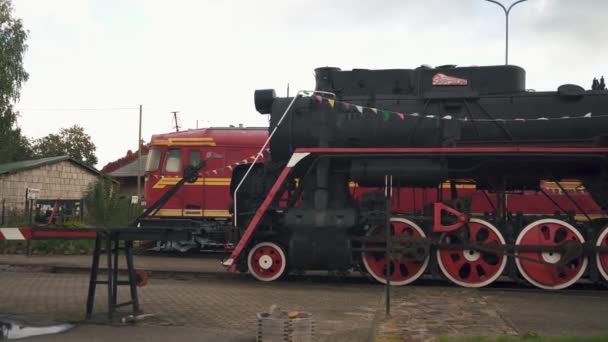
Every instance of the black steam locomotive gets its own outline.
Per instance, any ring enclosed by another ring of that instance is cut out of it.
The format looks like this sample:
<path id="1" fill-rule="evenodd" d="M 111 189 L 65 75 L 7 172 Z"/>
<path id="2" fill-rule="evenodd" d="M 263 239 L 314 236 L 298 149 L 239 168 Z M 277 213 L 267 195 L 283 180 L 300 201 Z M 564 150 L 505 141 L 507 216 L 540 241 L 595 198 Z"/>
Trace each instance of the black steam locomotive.
<path id="1" fill-rule="evenodd" d="M 299 93 L 295 98 L 277 98 L 273 90 L 255 91 L 255 107 L 262 114 L 270 114 L 270 147 L 273 161 L 263 164 L 240 167 L 234 171 L 230 189 L 235 195 L 235 218 L 244 235 L 228 263 L 234 269 L 247 270 L 260 280 L 274 280 L 291 270 L 342 270 L 359 269 L 383 283 L 388 277 L 393 285 L 408 284 L 424 274 L 443 275 L 461 286 L 476 287 L 488 285 L 504 274 L 516 278 L 520 275 L 536 286 L 548 289 L 565 288 L 584 276 L 596 281 L 608 280 L 608 232 L 603 219 L 575 221 L 571 215 L 541 217 L 511 212 L 505 197 L 514 191 L 539 190 L 541 180 L 561 181 L 565 179 L 579 179 L 602 208 L 608 208 L 608 93 L 600 90 L 587 91 L 576 85 L 566 84 L 551 92 L 526 91 L 524 69 L 513 66 L 461 67 L 444 66 L 436 68 L 422 67 L 414 69 L 344 71 L 328 67 L 316 69 L 316 87 L 313 93 Z M 397 188 L 434 188 L 447 181 L 452 184 L 451 195 L 446 198 L 439 191 L 435 202 L 415 212 L 400 212 L 390 209 L 386 200 Z M 472 216 L 468 199 L 459 195 L 454 184 L 468 182 L 498 199 L 493 210 L 480 217 Z M 353 185 L 373 189 L 356 198 L 351 194 Z"/>

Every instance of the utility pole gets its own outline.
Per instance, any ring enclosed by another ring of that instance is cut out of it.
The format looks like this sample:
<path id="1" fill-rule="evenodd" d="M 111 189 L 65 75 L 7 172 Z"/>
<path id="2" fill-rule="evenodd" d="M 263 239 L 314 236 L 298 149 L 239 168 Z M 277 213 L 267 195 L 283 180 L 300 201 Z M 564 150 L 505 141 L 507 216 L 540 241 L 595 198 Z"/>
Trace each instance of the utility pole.
<path id="1" fill-rule="evenodd" d="M 507 8 L 504 5 L 497 1 L 493 0 L 484 0 L 493 3 L 501 7 L 503 10 L 505 14 L 506 23 L 505 32 L 505 65 L 508 65 L 508 59 L 509 37 L 509 15 L 512 8 L 516 5 L 523 2 L 528 1 L 526 0 L 519 0 L 513 3 Z"/>
<path id="2" fill-rule="evenodd" d="M 179 131 L 180 126 L 178 120 L 177 113 L 179 113 L 179 111 L 172 111 L 174 122 L 175 126 L 174 127 L 177 133 Z"/>
<path id="3" fill-rule="evenodd" d="M 140 103 L 139 110 L 139 123 L 138 148 L 138 160 L 137 164 L 138 168 L 137 183 L 137 189 L 138 203 L 141 203 L 141 176 L 143 172 L 141 162 L 142 154 L 141 150 L 142 146 L 142 113 L 143 109 L 141 104 Z"/>

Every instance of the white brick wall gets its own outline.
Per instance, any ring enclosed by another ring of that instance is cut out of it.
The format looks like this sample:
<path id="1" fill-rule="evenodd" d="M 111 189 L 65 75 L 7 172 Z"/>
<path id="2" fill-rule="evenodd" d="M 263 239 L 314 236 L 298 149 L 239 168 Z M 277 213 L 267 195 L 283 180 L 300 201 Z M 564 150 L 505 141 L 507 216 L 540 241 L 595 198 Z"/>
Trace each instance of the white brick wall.
<path id="1" fill-rule="evenodd" d="M 89 185 L 95 182 L 97 175 L 82 167 L 68 161 L 62 161 L 57 163 L 6 175 L 0 175 L 0 201 L 4 198 L 6 201 L 6 210 L 11 209 L 24 210 L 26 188 L 35 188 L 40 189 L 40 198 L 47 199 L 79 199 L 83 197 L 88 189 Z"/>

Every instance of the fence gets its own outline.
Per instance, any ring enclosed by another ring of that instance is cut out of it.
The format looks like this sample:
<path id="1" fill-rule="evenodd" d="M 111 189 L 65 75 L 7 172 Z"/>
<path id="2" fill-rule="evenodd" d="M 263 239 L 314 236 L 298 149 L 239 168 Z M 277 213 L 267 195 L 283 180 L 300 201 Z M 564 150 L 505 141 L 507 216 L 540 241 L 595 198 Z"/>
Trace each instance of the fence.
<path id="1" fill-rule="evenodd" d="M 46 224 L 61 225 L 67 222 L 78 223 L 84 222 L 84 199 L 67 200 L 55 199 L 26 199 L 25 204 L 22 210 L 13 207 L 9 207 L 6 198 L 0 199 L 0 226 L 23 225 Z"/>

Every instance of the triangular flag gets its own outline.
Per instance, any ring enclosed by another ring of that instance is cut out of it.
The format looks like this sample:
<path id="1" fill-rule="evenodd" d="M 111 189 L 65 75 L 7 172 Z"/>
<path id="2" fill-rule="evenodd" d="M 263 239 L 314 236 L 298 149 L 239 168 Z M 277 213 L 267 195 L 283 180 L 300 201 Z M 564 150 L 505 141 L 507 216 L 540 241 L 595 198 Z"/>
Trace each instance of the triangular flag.
<path id="1" fill-rule="evenodd" d="M 370 108 L 370 110 L 372 110 L 376 115 L 378 113 L 378 109 L 376 108 Z"/>
<path id="2" fill-rule="evenodd" d="M 313 92 L 309 91 L 303 91 L 301 96 L 304 97 L 311 97 L 313 94 Z"/>
<path id="3" fill-rule="evenodd" d="M 452 116 L 451 115 L 447 115 L 441 118 L 444 120 L 452 120 Z"/>
<path id="4" fill-rule="evenodd" d="M 584 115 L 585 118 L 590 118 L 592 115 L 592 113 L 590 112 Z"/>
<path id="5" fill-rule="evenodd" d="M 248 160 L 247 159 L 243 159 L 242 161 L 244 164 L 248 163 Z"/>
<path id="6" fill-rule="evenodd" d="M 342 108 L 344 111 L 348 111 L 350 107 L 350 105 L 349 104 L 345 102 L 341 102 L 342 106 Z"/>
<path id="7" fill-rule="evenodd" d="M 331 108 L 335 107 L 334 106 L 335 100 L 333 99 L 327 99 L 328 102 Z"/>
<path id="8" fill-rule="evenodd" d="M 543 117 L 536 119 L 540 121 L 546 121 L 550 119 Z"/>
<path id="9" fill-rule="evenodd" d="M 403 113 L 396 113 L 398 117 L 402 120 L 404 120 L 405 117 Z"/>
<path id="10" fill-rule="evenodd" d="M 520 118 L 516 118 L 515 121 L 525 122 L 526 120 L 527 119 Z"/>
<path id="11" fill-rule="evenodd" d="M 419 116 L 419 114 L 417 113 L 414 113 L 410 114 L 410 116 Z"/>
<path id="12" fill-rule="evenodd" d="M 357 110 L 359 113 L 363 113 L 363 108 L 364 107 L 357 105 L 355 106 Z"/>
<path id="13" fill-rule="evenodd" d="M 383 111 L 384 121 L 387 121 L 391 118 L 390 117 L 391 112 L 387 111 Z"/>
<path id="14" fill-rule="evenodd" d="M 428 115 L 425 117 L 429 118 L 433 118 L 436 116 L 432 115 Z"/>
<path id="15" fill-rule="evenodd" d="M 212 172 L 213 174 L 217 174 L 217 170 L 213 170 Z"/>
<path id="16" fill-rule="evenodd" d="M 219 168 L 219 172 L 222 173 L 224 172 L 224 168 Z"/>
<path id="17" fill-rule="evenodd" d="M 321 103 L 323 98 L 322 96 L 318 95 L 314 95 L 314 98 L 316 102 Z"/>
<path id="18" fill-rule="evenodd" d="M 235 162 L 234 165 L 237 166 L 241 164 L 239 162 Z"/>
<path id="19" fill-rule="evenodd" d="M 234 168 L 230 165 L 226 167 L 229 169 L 231 170 Z"/>
<path id="20" fill-rule="evenodd" d="M 561 119 L 568 119 L 571 117 L 567 116 L 562 116 Z"/>

